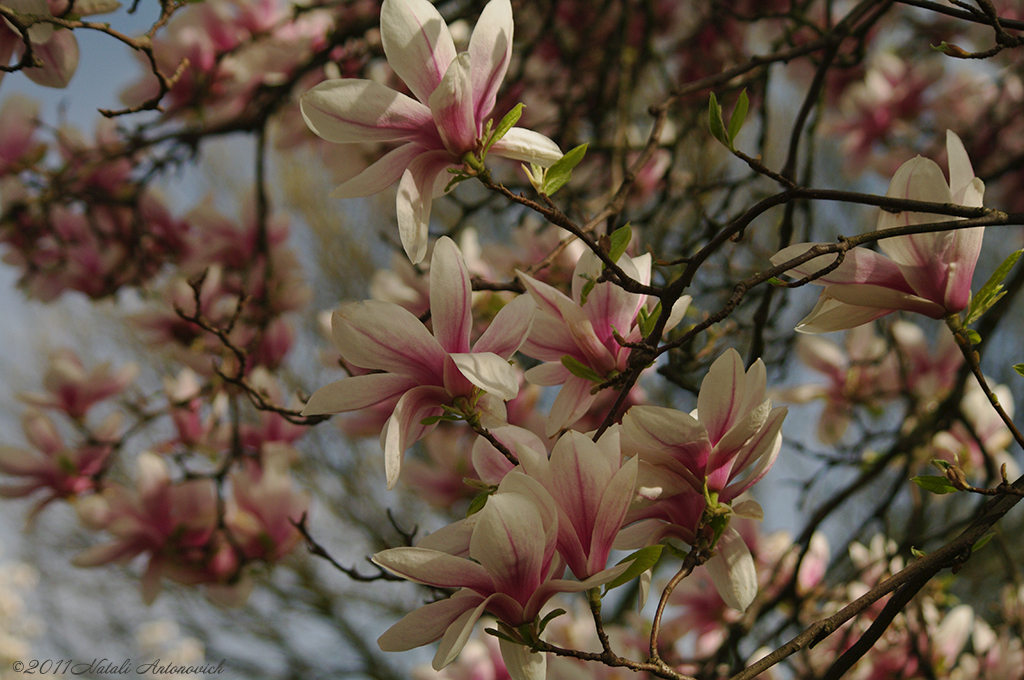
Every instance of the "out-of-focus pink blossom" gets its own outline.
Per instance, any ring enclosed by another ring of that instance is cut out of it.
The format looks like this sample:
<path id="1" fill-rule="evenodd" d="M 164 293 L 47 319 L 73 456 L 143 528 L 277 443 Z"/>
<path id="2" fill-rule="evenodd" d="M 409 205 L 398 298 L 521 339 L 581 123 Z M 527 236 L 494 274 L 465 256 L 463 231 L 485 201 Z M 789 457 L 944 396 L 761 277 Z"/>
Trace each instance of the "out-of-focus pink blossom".
<path id="1" fill-rule="evenodd" d="M 29 67 L 22 70 L 26 77 L 39 85 L 64 89 L 76 71 L 79 58 L 78 44 L 71 30 L 58 28 L 48 23 L 37 23 L 25 29 L 32 48 L 33 57 L 40 61 L 42 65 Z M 12 56 L 20 60 L 25 50 L 24 35 L 4 18 L 0 22 L 0 65 L 8 66 Z M 51 12 L 46 0 L 7 0 L 4 4 L 19 13 L 29 15 L 49 15 Z M 83 8 L 78 13 L 88 14 L 89 3 L 83 3 Z M 92 13 L 110 12 L 109 8 Z M 6 72 L 0 71 L 0 82 Z"/>
<path id="2" fill-rule="evenodd" d="M 22 400 L 37 407 L 54 409 L 62 411 L 75 420 L 82 420 L 93 405 L 120 393 L 135 380 L 140 368 L 130 361 L 113 372 L 109 363 L 103 363 L 87 372 L 74 350 L 65 348 L 52 353 L 43 382 L 47 394 L 25 393 L 19 395 Z"/>

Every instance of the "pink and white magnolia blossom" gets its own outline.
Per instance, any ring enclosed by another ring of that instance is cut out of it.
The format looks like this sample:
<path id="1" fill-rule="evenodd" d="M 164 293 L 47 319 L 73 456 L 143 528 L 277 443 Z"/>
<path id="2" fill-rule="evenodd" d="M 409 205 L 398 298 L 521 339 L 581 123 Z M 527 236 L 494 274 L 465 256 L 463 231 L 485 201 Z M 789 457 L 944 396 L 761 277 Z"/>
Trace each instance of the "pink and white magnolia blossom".
<path id="1" fill-rule="evenodd" d="M 397 200 L 397 217 L 402 244 L 414 265 L 425 257 L 431 201 L 442 192 L 449 179 L 447 169 L 462 166 L 464 154 L 478 151 L 486 122 L 490 116 L 511 58 L 513 30 L 512 10 L 510 0 L 492 0 L 485 6 L 470 40 L 468 52 L 458 54 L 448 28 L 438 11 L 426 0 L 384 0 L 381 10 L 381 39 L 390 67 L 408 85 L 416 100 L 371 80 L 355 79 L 328 80 L 301 96 L 301 112 L 312 132 L 333 143 L 403 142 L 361 173 L 339 186 L 331 195 L 348 199 L 376 194 L 400 179 Z M 543 135 L 514 127 L 489 149 L 492 154 L 549 167 L 563 155 L 556 144 Z"/>
<path id="2" fill-rule="evenodd" d="M 556 502 L 540 483 L 519 471 L 509 473 L 481 511 L 460 523 L 461 530 L 446 533 L 445 540 L 428 541 L 433 545 L 444 544 L 445 550 L 417 546 L 390 549 L 373 555 L 374 563 L 410 581 L 441 588 L 459 588 L 450 598 L 426 605 L 408 614 L 377 639 L 383 651 L 404 651 L 442 639 L 432 665 L 438 671 L 454 660 L 468 640 L 475 624 L 486 611 L 511 628 L 535 622 L 544 604 L 558 592 L 581 592 L 608 583 L 628 568 L 628 563 L 602 571 L 581 582 L 561 579 L 566 564 L 557 551 L 559 514 Z M 520 653 L 527 649 L 508 643 L 502 645 L 502 654 L 513 677 L 543 677 L 542 655 Z"/>
<path id="3" fill-rule="evenodd" d="M 47 394 L 25 393 L 19 395 L 20 399 L 37 407 L 58 409 L 77 421 L 83 419 L 93 405 L 120 393 L 133 382 L 139 371 L 138 366 L 130 361 L 113 372 L 109 363 L 102 363 L 88 372 L 73 349 L 59 349 L 51 355 L 49 366 L 42 382 Z"/>
<path id="4" fill-rule="evenodd" d="M 503 401 L 515 397 L 519 389 L 518 376 L 509 361 L 530 332 L 536 307 L 529 296 L 521 295 L 503 307 L 486 331 L 471 345 L 472 317 L 472 291 L 468 270 L 456 244 L 444 236 L 435 245 L 431 263 L 430 296 L 432 335 L 420 320 L 397 304 L 371 300 L 341 305 L 332 316 L 333 341 L 346 363 L 377 372 L 345 378 L 316 390 L 303 410 L 303 416 L 360 410 L 401 395 L 382 433 L 388 489 L 396 484 L 404 451 L 437 425 L 423 420 L 443 414 L 445 405 L 474 410 L 493 425 L 504 424 L 505 411 Z"/>
<path id="5" fill-rule="evenodd" d="M 573 273 L 571 298 L 553 287 L 521 272 L 518 276 L 538 304 L 538 312 L 530 337 L 523 346 L 524 353 L 546 363 L 527 370 L 526 377 L 530 382 L 540 385 L 562 385 L 549 414 L 546 431 L 549 437 L 583 417 L 597 398 L 591 391 L 595 386 L 594 377 L 604 380 L 614 377 L 626 368 L 632 350 L 617 340 L 616 333 L 625 342 L 638 342 L 643 339 L 637 315 L 646 302 L 647 296 L 628 292 L 611 282 L 597 283 L 583 298 L 587 279 L 596 280 L 603 272 L 603 263 L 592 251 L 585 251 L 580 258 Z M 649 284 L 651 275 L 651 256 L 647 254 L 634 258 L 622 255 L 617 263 L 627 276 L 644 284 Z M 666 329 L 673 327 L 689 307 L 690 296 L 683 296 L 673 307 Z M 594 373 L 591 379 L 572 372 L 565 362 L 573 363 Z"/>
<path id="6" fill-rule="evenodd" d="M 969 304 L 971 280 L 982 243 L 984 227 L 902 235 L 878 240 L 884 255 L 866 248 L 848 250 L 840 267 L 813 282 L 825 286 L 816 306 L 797 326 L 799 332 L 818 333 L 853 328 L 898 310 L 912 311 L 937 319 L 964 309 Z M 982 207 L 984 184 L 976 176 L 959 136 L 948 130 L 947 145 L 950 178 L 948 184 L 937 163 L 919 156 L 905 163 L 898 169 L 889 186 L 886 197 L 974 207 Z M 878 222 L 878 230 L 955 220 L 955 217 L 905 211 L 895 214 L 882 210 Z M 824 255 L 790 269 L 801 277 L 816 273 L 835 261 L 835 255 Z M 782 264 L 804 253 L 816 244 L 802 243 L 783 249 L 771 258 L 773 264 Z"/>
<path id="7" fill-rule="evenodd" d="M 715 361 L 701 385 L 697 410 L 692 414 L 655 406 L 633 406 L 622 419 L 622 452 L 639 457 L 637 501 L 626 520 L 635 523 L 622 531 L 616 548 L 638 548 L 673 536 L 691 544 L 697 538 L 696 531 L 706 505 L 704 490 L 716 495 L 719 503 L 729 503 L 748 490 L 769 471 L 781 447 L 781 425 L 788 409 L 772 408 L 770 399 L 766 399 L 766 371 L 760 359 L 745 373 L 739 353 L 731 349 Z M 744 611 L 757 593 L 756 569 L 744 540 L 733 528 L 728 528 L 716 544 L 716 554 L 707 562 L 711 577 L 724 600 L 733 607 Z M 736 514 L 757 517 L 760 513 L 755 503 L 743 501 L 732 508 Z"/>
<path id="8" fill-rule="evenodd" d="M 39 85 L 55 88 L 64 88 L 76 71 L 79 59 L 78 43 L 71 30 L 57 28 L 50 23 L 38 22 L 24 29 L 31 44 L 33 57 L 40 61 L 40 65 L 22 69 L 25 76 Z M 12 55 L 20 59 L 26 47 L 23 34 L 4 18 L 0 18 L 0 65 L 8 66 Z M 5 0 L 5 5 L 19 13 L 29 15 L 51 15 L 51 9 L 46 0 Z M 75 4 L 75 13 L 81 15 L 103 13 L 109 11 L 118 4 L 88 1 Z M 0 71 L 0 82 L 6 72 Z"/>

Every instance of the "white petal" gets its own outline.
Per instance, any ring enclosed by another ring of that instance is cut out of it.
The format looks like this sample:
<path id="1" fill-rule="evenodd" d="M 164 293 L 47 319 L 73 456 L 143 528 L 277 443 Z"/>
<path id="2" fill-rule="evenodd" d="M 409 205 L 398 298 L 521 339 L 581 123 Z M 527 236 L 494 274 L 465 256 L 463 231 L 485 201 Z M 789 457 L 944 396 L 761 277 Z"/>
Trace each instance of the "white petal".
<path id="1" fill-rule="evenodd" d="M 433 120 L 429 109 L 421 103 L 376 82 L 360 79 L 336 79 L 320 83 L 300 97 L 300 109 L 307 126 L 317 135 L 328 141 L 336 143 L 353 143 L 371 141 L 395 141 L 423 139 L 433 127 Z"/>
<path id="2" fill-rule="evenodd" d="M 462 374 L 473 384 L 486 392 L 500 397 L 506 401 L 513 399 L 518 393 L 519 385 L 516 373 L 508 361 L 495 354 L 488 352 L 457 353 L 450 355 Z"/>
<path id="3" fill-rule="evenodd" d="M 729 606 L 744 612 L 757 595 L 757 574 L 753 559 L 744 541 L 735 529 L 728 528 L 721 537 L 715 547 L 715 554 L 706 564 L 713 582 L 724 602 Z"/>
<path id="4" fill-rule="evenodd" d="M 390 66 L 421 102 L 426 103 L 456 56 L 456 50 L 448 28 L 438 11 L 427 0 L 385 0 L 382 6 L 380 19 L 382 44 Z"/>
<path id="5" fill-rule="evenodd" d="M 491 152 L 501 157 L 532 163 L 545 167 L 549 167 L 562 157 L 562 152 L 554 142 L 544 135 L 527 129 L 514 127 L 507 132 L 505 136 L 492 146 Z"/>

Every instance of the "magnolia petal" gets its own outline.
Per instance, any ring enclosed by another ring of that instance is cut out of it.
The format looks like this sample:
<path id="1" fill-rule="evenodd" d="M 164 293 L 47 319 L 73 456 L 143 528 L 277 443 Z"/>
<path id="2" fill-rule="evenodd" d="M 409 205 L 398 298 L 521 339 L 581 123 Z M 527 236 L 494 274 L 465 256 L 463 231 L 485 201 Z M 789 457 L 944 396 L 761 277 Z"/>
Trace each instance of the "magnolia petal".
<path id="1" fill-rule="evenodd" d="M 41 457 L 24 449 L 0 444 L 0 472 L 8 475 L 23 476 L 37 474 L 47 467 Z"/>
<path id="2" fill-rule="evenodd" d="M 795 330 L 801 333 L 815 334 L 850 329 L 875 320 L 895 310 L 851 305 L 836 300 L 827 294 L 831 286 L 823 292 L 815 306 L 807 316 L 798 323 Z"/>
<path id="3" fill-rule="evenodd" d="M 538 360 L 560 364 L 564 356 L 569 355 L 585 364 L 588 360 L 584 353 L 580 350 L 567 326 L 559 316 L 553 316 L 547 313 L 536 313 L 529 335 L 520 348 L 523 353 Z"/>
<path id="4" fill-rule="evenodd" d="M 453 588 L 467 587 L 478 591 L 482 590 L 486 591 L 491 588 L 491 578 L 482 566 L 470 560 L 440 551 L 418 547 L 400 547 L 382 551 L 371 557 L 374 563 L 394 574 L 411 581 L 436 587 Z"/>
<path id="5" fill-rule="evenodd" d="M 449 29 L 438 11 L 426 0 L 385 0 L 381 9 L 380 21 L 382 45 L 389 65 L 420 101 L 426 103 L 456 56 L 456 50 Z"/>
<path id="6" fill-rule="evenodd" d="M 742 359 L 736 350 L 730 348 L 712 364 L 707 375 L 702 382 L 698 398 L 698 418 L 706 430 L 710 441 L 715 443 L 722 439 L 740 416 L 739 410 L 743 400 L 743 388 L 745 384 L 745 374 Z"/>
<path id="7" fill-rule="evenodd" d="M 123 541 L 114 541 L 91 547 L 75 556 L 72 560 L 72 564 L 79 567 L 92 567 L 114 562 L 126 562 L 140 552 L 127 542 Z"/>
<path id="8" fill-rule="evenodd" d="M 426 151 L 413 159 L 403 174 L 399 184 L 396 206 L 400 237 L 404 248 L 412 264 L 417 264 L 423 260 L 427 249 L 430 212 L 433 198 L 441 194 L 448 178 L 444 170 L 453 166 L 452 157 L 445 151 Z"/>
<path id="9" fill-rule="evenodd" d="M 545 538 L 545 528 L 540 512 L 531 498 L 521 493 L 506 492 L 494 494 L 479 513 L 478 523 L 471 540 L 470 555 L 481 564 L 493 580 L 495 590 L 521 601 L 529 597 L 539 584 L 546 551 Z"/>
<path id="10" fill-rule="evenodd" d="M 598 375 L 604 376 L 616 368 L 616 359 L 598 334 L 587 313 L 577 304 L 566 299 L 557 299 L 557 303 L 561 317 L 579 350 L 587 358 L 583 363 L 587 364 L 596 371 Z M 602 334 L 610 334 L 610 329 L 606 328 L 602 329 Z"/>
<path id="11" fill-rule="evenodd" d="M 538 307 L 538 312 L 544 312 L 556 318 L 561 318 L 557 300 L 563 298 L 571 302 L 570 298 L 560 291 L 548 284 L 534 278 L 517 270 L 517 275 L 529 294 L 533 297 Z"/>
<path id="12" fill-rule="evenodd" d="M 432 667 L 436 670 L 441 670 L 457 658 L 468 640 L 476 623 L 486 610 L 488 606 L 496 596 L 492 595 L 484 599 L 477 599 L 478 604 L 473 608 L 467 610 L 448 626 L 432 662 Z M 470 596 L 468 595 L 463 599 L 470 600 Z"/>
<path id="13" fill-rule="evenodd" d="M 419 541 L 415 547 L 438 551 L 462 558 L 469 558 L 469 547 L 472 534 L 478 518 L 475 514 L 447 525 L 429 534 Z"/>
<path id="14" fill-rule="evenodd" d="M 42 66 L 23 69 L 23 73 L 32 81 L 43 86 L 55 88 L 62 88 L 66 87 L 77 68 L 79 60 L 79 49 L 77 40 L 71 30 L 61 29 L 55 31 L 45 43 L 39 44 L 33 43 L 33 54 L 43 62 Z"/>
<path id="15" fill-rule="evenodd" d="M 536 304 L 529 295 L 519 295 L 500 310 L 491 323 L 474 345 L 474 352 L 489 352 L 508 360 L 517 352 L 530 335 L 535 318 Z"/>
<path id="16" fill-rule="evenodd" d="M 415 143 L 408 143 L 394 149 L 352 178 L 344 182 L 331 192 L 330 197 L 335 198 L 354 198 L 368 196 L 382 191 L 396 182 L 400 179 L 408 166 L 414 159 L 424 152 L 424 148 Z"/>
<path id="17" fill-rule="evenodd" d="M 504 358 L 489 352 L 456 353 L 450 355 L 458 369 L 472 384 L 489 393 L 497 396 L 507 401 L 515 398 L 519 390 L 518 378 L 514 368 Z"/>
<path id="18" fill-rule="evenodd" d="M 511 3 L 507 0 L 491 0 L 483 10 L 474 29 L 470 40 L 469 51 L 472 67 L 473 112 L 476 121 L 483 123 L 494 107 L 498 91 L 506 74 L 511 55 L 514 25 Z"/>
<path id="19" fill-rule="evenodd" d="M 513 127 L 499 140 L 491 147 L 490 152 L 502 157 L 534 164 L 544 167 L 549 167 L 561 158 L 563 154 L 557 144 L 547 137 L 539 133 L 523 128 Z"/>
<path id="20" fill-rule="evenodd" d="M 589 392 L 595 384 L 590 381 L 571 374 L 565 381 L 551 408 L 545 429 L 546 436 L 552 437 L 564 428 L 569 427 L 585 415 L 597 397 Z"/>
<path id="21" fill-rule="evenodd" d="M 322 82 L 300 96 L 300 111 L 308 127 L 316 134 L 329 142 L 340 143 L 403 141 L 428 141 L 435 126 L 430 111 L 424 104 L 374 81 L 359 79 L 335 79 Z"/>
<path id="22" fill-rule="evenodd" d="M 372 406 L 400 394 L 417 385 L 416 381 L 406 376 L 386 373 L 378 373 L 346 378 L 326 385 L 315 391 L 301 412 L 303 416 L 329 414 L 353 411 Z"/>
<path id="23" fill-rule="evenodd" d="M 593 532 L 590 541 L 590 552 L 588 562 L 588 574 L 595 573 L 606 566 L 609 552 L 612 548 L 625 519 L 633 497 L 638 473 L 639 459 L 634 457 L 624 462 L 604 490 L 593 528 Z"/>
<path id="24" fill-rule="evenodd" d="M 499 638 L 499 647 L 502 657 L 511 680 L 546 680 L 546 654 L 538 652 L 532 652 L 527 646 L 511 642 L 503 638 Z"/>
<path id="25" fill-rule="evenodd" d="M 388 490 L 394 488 L 400 473 L 401 465 L 405 450 L 437 425 L 423 425 L 424 419 L 439 415 L 443 412 L 440 405 L 450 399 L 443 388 L 430 386 L 420 386 L 408 390 L 399 400 L 382 433 L 382 445 L 385 455 L 385 470 Z"/>
<path id="26" fill-rule="evenodd" d="M 871 283 L 905 291 L 912 292 L 899 267 L 891 260 L 879 253 L 865 248 L 853 248 L 846 253 L 839 267 L 825 275 L 816 279 L 812 282 L 819 285 L 835 284 Z M 814 258 L 789 270 L 797 275 L 804 276 L 815 274 L 834 263 L 837 255 L 830 254 Z M 805 253 L 813 246 L 826 244 L 802 243 L 785 248 L 770 258 L 773 264 L 780 265 Z"/>
<path id="27" fill-rule="evenodd" d="M 885 287 L 866 284 L 841 286 L 829 286 L 822 293 L 845 304 L 867 307 L 876 307 L 890 311 L 898 309 L 915 312 L 937 319 L 945 316 L 946 312 L 940 303 L 911 294 Z"/>
<path id="28" fill-rule="evenodd" d="M 442 236 L 435 244 L 431 260 L 430 277 L 430 298 L 431 320 L 435 337 L 446 352 L 453 353 L 465 353 L 470 351 L 470 336 L 472 329 L 472 292 L 469 273 L 461 252 L 456 244 L 446 236 Z"/>
<path id="29" fill-rule="evenodd" d="M 392 626 L 377 640 L 379 648 L 386 652 L 397 652 L 406 651 L 432 642 L 442 637 L 450 626 L 467 612 L 475 608 L 482 599 L 480 595 L 467 591 L 460 591 L 450 598 L 428 604 L 411 612 Z"/>
<path id="30" fill-rule="evenodd" d="M 334 343 L 345 360 L 359 367 L 404 375 L 417 379 L 422 384 L 440 384 L 446 352 L 418 318 L 405 309 L 393 303 L 370 300 L 343 304 L 332 314 L 332 332 Z"/>
<path id="31" fill-rule="evenodd" d="M 561 385 L 572 375 L 566 367 L 560 362 L 547 362 L 529 369 L 524 374 L 527 381 L 533 384 L 542 386 Z"/>
<path id="32" fill-rule="evenodd" d="M 462 53 L 453 61 L 438 86 L 430 96 L 428 103 L 437 129 L 445 146 L 454 157 L 460 158 L 466 153 L 475 149 L 479 131 L 474 117 L 470 57 L 469 53 Z"/>
<path id="33" fill-rule="evenodd" d="M 752 557 L 743 539 L 736 530 L 730 527 L 721 536 L 715 547 L 715 553 L 706 564 L 710 576 L 719 594 L 727 605 L 742 612 L 746 610 L 757 594 L 758 585 L 756 568 Z"/>
<path id="34" fill-rule="evenodd" d="M 961 139 L 952 130 L 947 130 L 946 142 L 949 172 L 949 187 L 956 203 L 970 207 L 981 207 L 982 195 L 978 195 L 975 175 L 972 164 Z M 984 184 L 980 185 L 980 192 L 984 192 Z"/>
<path id="35" fill-rule="evenodd" d="M 473 468 L 484 482 L 491 484 L 498 484 L 514 467 L 510 461 L 502 454 L 484 437 L 478 437 L 474 443 L 472 450 L 471 457 Z M 511 425 L 490 429 L 491 434 L 510 451 L 522 460 L 519 451 L 520 447 L 533 451 L 541 452 L 546 450 L 539 437 L 527 429 Z"/>

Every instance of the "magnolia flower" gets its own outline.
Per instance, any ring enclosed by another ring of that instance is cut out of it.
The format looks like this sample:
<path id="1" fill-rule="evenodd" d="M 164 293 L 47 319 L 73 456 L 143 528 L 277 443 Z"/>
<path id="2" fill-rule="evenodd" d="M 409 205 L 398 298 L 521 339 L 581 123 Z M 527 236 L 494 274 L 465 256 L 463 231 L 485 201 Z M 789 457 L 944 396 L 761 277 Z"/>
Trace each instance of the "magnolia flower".
<path id="1" fill-rule="evenodd" d="M 76 70 L 79 59 L 78 43 L 71 30 L 59 29 L 48 23 L 40 22 L 28 27 L 25 31 L 32 47 L 32 55 L 40 61 L 42 65 L 23 69 L 24 75 L 39 85 L 56 88 L 65 88 Z M 5 19 L 0 18 L 0 65 L 7 66 L 13 54 L 20 59 L 25 49 L 23 34 Z M 47 0 L 5 0 L 6 5 L 17 12 L 28 15 L 51 15 Z M 89 1 L 75 4 L 75 12 L 80 15 L 103 13 L 116 8 L 117 4 Z M 0 70 L 0 81 L 6 73 Z"/>
<path id="2" fill-rule="evenodd" d="M 853 328 L 898 310 L 907 310 L 938 318 L 963 310 L 970 301 L 970 284 L 983 239 L 983 226 L 945 231 L 904 235 L 878 240 L 884 255 L 865 248 L 849 249 L 840 267 L 813 282 L 825 287 L 816 306 L 797 326 L 799 332 L 818 333 Z M 959 137 L 951 131 L 946 133 L 950 178 L 948 185 L 938 164 L 919 156 L 905 163 L 898 169 L 889 186 L 887 197 L 981 208 L 985 185 L 974 174 L 970 161 Z M 904 211 L 897 214 L 881 211 L 878 230 L 944 221 L 955 221 L 955 217 Z M 803 276 L 818 272 L 834 262 L 835 255 L 824 255 L 789 270 Z M 774 264 L 782 264 L 802 254 L 815 245 L 804 243 L 785 248 L 770 258 Z"/>
<path id="3" fill-rule="evenodd" d="M 508 361 L 527 337 L 533 321 L 534 305 L 529 296 L 520 296 L 502 308 L 489 327 L 471 347 L 472 293 L 469 274 L 458 247 L 446 236 L 436 242 L 431 262 L 430 297 L 432 335 L 416 316 L 396 304 L 371 300 L 341 305 L 331 318 L 334 343 L 346 362 L 357 367 L 381 372 L 358 375 L 329 384 L 313 393 L 302 415 L 337 413 L 367 408 L 400 395 L 382 434 L 388 489 L 396 483 L 404 451 L 437 425 L 424 420 L 440 415 L 458 400 L 491 416 L 492 423 L 504 420 L 504 405 L 499 401 L 515 398 L 519 388 L 517 376 Z M 480 390 L 492 399 L 477 399 Z"/>
<path id="4" fill-rule="evenodd" d="M 429 217 L 433 198 L 441 193 L 450 176 L 445 170 L 463 165 L 463 155 L 479 150 L 481 138 L 511 57 L 513 22 L 510 0 L 493 0 L 485 7 L 470 40 L 468 53 L 457 54 L 452 36 L 439 12 L 426 0 L 385 0 L 381 9 L 381 41 L 390 66 L 417 98 L 413 99 L 373 81 L 358 79 L 329 80 L 316 86 L 301 97 L 301 112 L 312 132 L 333 143 L 404 142 L 361 173 L 339 186 L 332 195 L 349 199 L 377 193 L 400 179 L 397 201 L 397 217 L 402 243 L 412 263 L 419 263 L 426 254 Z M 555 143 L 541 134 L 514 127 L 489 149 L 497 155 L 549 167 L 563 155 Z"/>
<path id="5" fill-rule="evenodd" d="M 25 393 L 19 395 L 21 399 L 37 407 L 59 409 L 75 420 L 82 420 L 93 405 L 121 392 L 133 382 L 139 371 L 138 365 L 129 362 L 113 372 L 108 362 L 87 371 L 73 350 L 64 348 L 56 351 L 50 356 L 50 363 L 43 381 L 47 394 Z"/>
<path id="6" fill-rule="evenodd" d="M 634 343 L 643 340 L 637 314 L 647 301 L 647 296 L 628 292 L 611 282 L 598 283 L 585 293 L 587 279 L 596 280 L 602 273 L 603 263 L 592 251 L 586 251 L 579 259 L 572 278 L 572 299 L 551 286 L 520 272 L 518 276 L 538 304 L 538 312 L 531 335 L 523 347 L 523 353 L 546 362 L 527 371 L 526 376 L 531 383 L 542 385 L 563 385 L 549 413 L 546 433 L 549 437 L 583 417 L 597 398 L 591 391 L 595 384 L 614 377 L 626 369 L 631 351 L 624 343 Z M 651 256 L 646 254 L 635 258 L 623 255 L 617 263 L 627 276 L 644 284 L 650 284 Z M 672 328 L 683 317 L 691 298 L 684 295 L 673 307 L 666 329 Z"/>
<path id="7" fill-rule="evenodd" d="M 378 643 L 383 651 L 404 651 L 441 639 L 441 643 L 433 661 L 433 667 L 438 671 L 453 661 L 466 643 L 476 622 L 486 611 L 512 628 L 535 622 L 544 604 L 558 592 L 581 592 L 608 583 L 629 567 L 628 563 L 598 573 L 582 582 L 560 579 L 566 565 L 557 552 L 559 515 L 556 502 L 540 483 L 519 472 L 511 472 L 480 512 L 460 524 L 471 532 L 456 532 L 459 537 L 469 537 L 466 550 L 439 550 L 420 546 L 389 549 L 374 555 L 373 562 L 393 573 L 415 582 L 441 588 L 459 588 L 450 598 L 429 604 L 408 614 L 380 637 Z M 543 671 L 534 675 L 544 657 L 507 642 L 501 646 L 504 659 L 514 677 L 544 677 Z"/>

